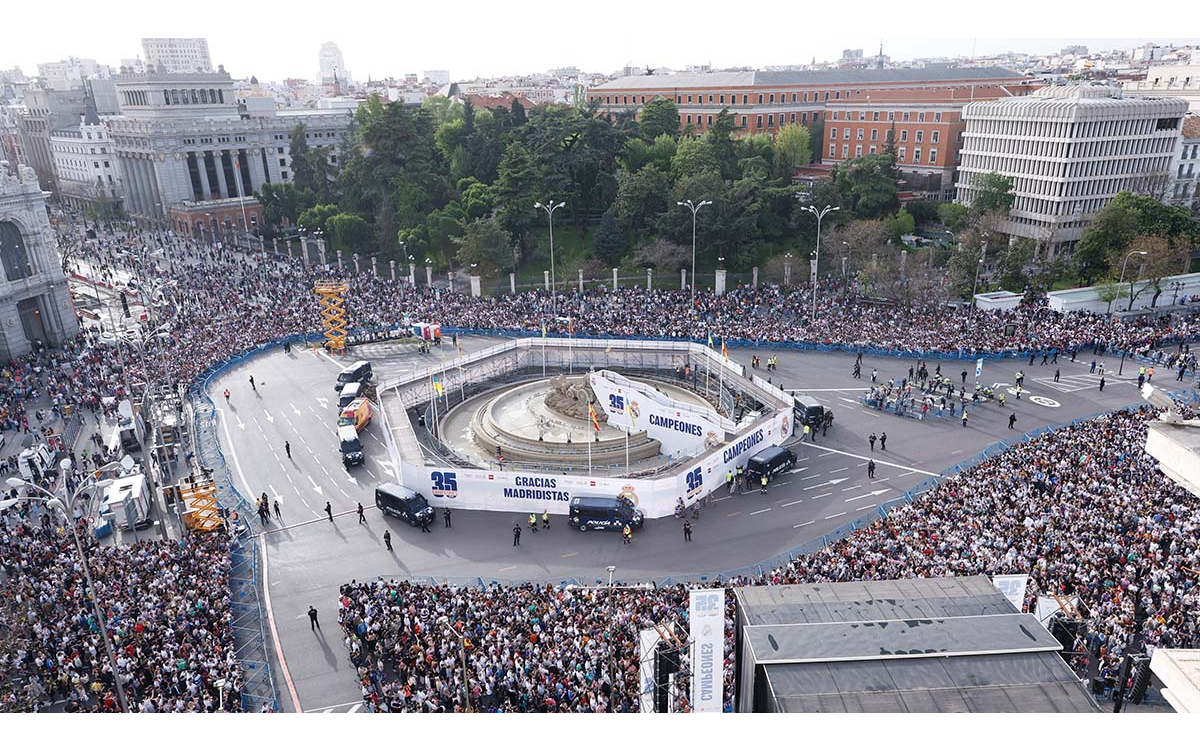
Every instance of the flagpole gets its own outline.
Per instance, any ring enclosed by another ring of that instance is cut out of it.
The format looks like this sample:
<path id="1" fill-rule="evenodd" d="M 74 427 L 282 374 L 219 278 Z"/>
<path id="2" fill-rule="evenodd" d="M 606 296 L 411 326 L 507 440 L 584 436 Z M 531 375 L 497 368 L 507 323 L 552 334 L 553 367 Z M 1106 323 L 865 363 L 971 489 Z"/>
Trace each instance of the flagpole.
<path id="1" fill-rule="evenodd" d="M 569 329 L 569 374 L 573 375 L 573 319 L 568 315 Z"/>
<path id="2" fill-rule="evenodd" d="M 627 426 L 626 431 L 625 451 L 626 465 L 626 474 L 630 473 L 629 472 L 630 459 L 629 454 L 629 442 L 630 436 L 631 426 Z"/>
<path id="3" fill-rule="evenodd" d="M 716 406 L 717 412 L 719 415 L 722 402 L 724 365 L 723 363 L 719 371 L 719 383 Z M 726 362 L 728 358 L 726 346 L 723 339 L 722 348 Z"/>
<path id="4" fill-rule="evenodd" d="M 543 377 L 546 378 L 546 337 L 547 339 L 546 326 L 543 319 L 542 326 L 542 351 Z"/>
<path id="5" fill-rule="evenodd" d="M 433 423 L 431 426 L 431 434 L 433 434 L 435 438 L 437 437 L 435 428 L 437 424 L 437 406 L 436 401 L 438 396 L 434 384 L 434 368 L 430 368 L 429 372 L 431 392 L 431 402 L 433 414 Z"/>
<path id="6" fill-rule="evenodd" d="M 460 393 L 462 401 L 465 402 L 465 377 L 463 367 L 461 363 L 462 355 L 461 344 L 456 342 L 456 346 L 458 355 L 458 366 L 460 377 Z"/>
<path id="7" fill-rule="evenodd" d="M 593 443 L 592 435 L 587 435 L 588 449 L 588 472 L 590 478 L 593 472 L 592 465 L 592 441 Z"/>
<path id="8" fill-rule="evenodd" d="M 706 395 L 710 392 L 711 359 L 712 357 L 706 355 L 705 359 L 706 365 Z M 705 348 L 708 350 L 708 354 L 711 354 L 711 343 Z M 711 334 L 708 339 L 711 342 Z"/>

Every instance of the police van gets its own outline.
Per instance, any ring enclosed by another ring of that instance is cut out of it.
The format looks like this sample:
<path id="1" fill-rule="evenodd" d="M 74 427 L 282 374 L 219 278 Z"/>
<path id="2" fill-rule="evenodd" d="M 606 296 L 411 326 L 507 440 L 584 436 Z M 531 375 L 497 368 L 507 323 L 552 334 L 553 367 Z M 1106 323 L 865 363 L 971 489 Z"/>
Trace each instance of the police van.
<path id="1" fill-rule="evenodd" d="M 640 529 L 644 523 L 644 514 L 639 509 L 635 508 L 630 500 L 624 497 L 573 497 L 570 502 L 568 524 L 582 532 L 591 529 L 622 530 L 625 525 L 629 525 L 633 530 Z"/>
<path id="2" fill-rule="evenodd" d="M 375 492 L 375 504 L 383 513 L 406 521 L 413 526 L 419 526 L 423 522 L 432 522 L 434 511 L 421 494 L 400 485 L 392 483 L 386 483 L 378 486 Z"/>
<path id="3" fill-rule="evenodd" d="M 795 395 L 793 399 L 793 412 L 797 424 L 809 426 L 818 430 L 825 421 L 832 425 L 833 419 L 832 412 L 811 396 Z"/>
<path id="4" fill-rule="evenodd" d="M 792 468 L 796 463 L 796 456 L 791 450 L 778 446 L 772 446 L 759 451 L 748 459 L 745 468 L 745 472 L 751 482 L 757 481 L 760 477 L 765 476 L 770 479 Z"/>
<path id="5" fill-rule="evenodd" d="M 343 464 L 346 468 L 363 464 L 365 460 L 362 443 L 359 438 L 358 432 L 353 425 L 344 425 L 337 428 L 337 436 L 339 441 Z"/>
<path id="6" fill-rule="evenodd" d="M 371 363 L 365 360 L 360 360 L 347 367 L 338 375 L 334 389 L 340 392 L 347 384 L 354 383 L 364 383 L 370 380 L 373 375 Z"/>
<path id="7" fill-rule="evenodd" d="M 341 390 L 338 400 L 338 406 L 339 414 L 353 402 L 359 399 L 361 395 L 362 384 L 358 382 L 349 382 Z"/>

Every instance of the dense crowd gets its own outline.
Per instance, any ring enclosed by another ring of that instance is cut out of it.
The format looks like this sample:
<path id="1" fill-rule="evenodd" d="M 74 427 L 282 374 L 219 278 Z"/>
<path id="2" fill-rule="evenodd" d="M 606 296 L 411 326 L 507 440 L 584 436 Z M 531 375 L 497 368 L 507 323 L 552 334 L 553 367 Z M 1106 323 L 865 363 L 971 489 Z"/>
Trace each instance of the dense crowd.
<path id="1" fill-rule="evenodd" d="M 1157 470 L 1155 461 L 1144 452 L 1145 424 L 1155 413 L 1145 409 L 1120 412 L 1044 435 L 976 466 L 841 541 L 756 578 L 730 581 L 729 585 L 770 585 L 958 575 L 1030 574 L 1025 605 L 1031 612 L 1039 595 L 1076 600 L 1085 621 L 1073 647 L 1072 665 L 1080 672 L 1111 680 L 1133 635 L 1146 647 L 1200 648 L 1200 503 Z M 352 660 L 357 667 L 364 700 L 373 710 L 434 712 L 462 710 L 579 712 L 636 710 L 639 693 L 637 632 L 657 624 L 686 628 L 687 588 L 568 589 L 549 586 L 453 587 L 378 580 L 342 586 L 339 617 Z M 726 706 L 731 701 L 732 596 L 726 624 Z"/>
<path id="2" fill-rule="evenodd" d="M 0 519 L 0 559 L 5 574 L 0 589 L 0 712 L 47 710 L 56 705 L 69 712 L 112 712 L 120 710 L 116 687 L 119 678 L 132 712 L 203 712 L 240 710 L 241 672 L 233 642 L 228 587 L 229 555 L 224 535 L 194 536 L 185 542 L 159 541 L 104 547 L 80 532 L 87 549 L 96 598 L 101 603 L 117 662 L 117 676 L 113 674 L 98 623 L 87 599 L 86 582 L 70 532 L 37 505 L 26 504 L 7 510 Z M 213 683 L 225 679 L 222 710 L 222 693 Z"/>

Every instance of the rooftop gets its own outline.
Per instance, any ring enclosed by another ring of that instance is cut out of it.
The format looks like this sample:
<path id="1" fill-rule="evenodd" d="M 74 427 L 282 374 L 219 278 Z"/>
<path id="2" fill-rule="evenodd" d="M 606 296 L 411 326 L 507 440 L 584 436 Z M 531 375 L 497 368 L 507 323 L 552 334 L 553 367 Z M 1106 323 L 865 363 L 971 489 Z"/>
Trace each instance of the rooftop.
<path id="1" fill-rule="evenodd" d="M 919 83 L 931 82 L 1020 81 L 1026 79 L 1023 74 L 1002 67 L 970 68 L 937 67 L 939 68 L 793 71 L 758 71 L 703 73 L 684 73 L 661 76 L 627 76 L 593 87 L 592 90 L 707 88 L 721 88 L 759 86 L 847 85 L 870 84 Z"/>

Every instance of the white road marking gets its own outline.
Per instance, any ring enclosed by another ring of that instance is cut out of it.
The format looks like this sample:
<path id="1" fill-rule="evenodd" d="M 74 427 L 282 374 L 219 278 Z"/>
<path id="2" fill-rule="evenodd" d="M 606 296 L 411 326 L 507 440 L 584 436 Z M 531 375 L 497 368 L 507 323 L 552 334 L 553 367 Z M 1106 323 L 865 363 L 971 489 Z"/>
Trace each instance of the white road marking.
<path id="1" fill-rule="evenodd" d="M 498 570 L 498 572 L 503 572 L 514 569 L 518 566 L 514 565 L 510 565 L 512 566 L 507 566 Z"/>
<path id="2" fill-rule="evenodd" d="M 887 489 L 881 488 L 862 495 L 850 498 L 844 501 L 848 503 L 857 500 L 871 497 L 879 495 L 884 493 L 888 491 Z"/>
<path id="3" fill-rule="evenodd" d="M 800 467 L 788 471 L 787 474 L 792 474 L 797 473 L 801 471 L 806 470 L 806 467 Z"/>
<path id="4" fill-rule="evenodd" d="M 302 412 L 296 407 L 294 403 L 290 405 L 293 412 L 296 416 L 301 416 Z"/>
<path id="5" fill-rule="evenodd" d="M 902 477 L 907 476 L 918 472 L 916 470 L 912 471 L 911 471 L 900 474 L 897 476 Z"/>
<path id="6" fill-rule="evenodd" d="M 861 483 L 860 485 L 855 485 L 850 487 L 844 488 L 840 491 L 846 492 L 844 491 L 851 491 L 862 487 Z"/>
<path id="7" fill-rule="evenodd" d="M 831 519 L 846 515 L 846 512 L 842 512 L 827 517 L 823 520 L 831 520 Z"/>
<path id="8" fill-rule="evenodd" d="M 805 492 L 806 491 L 817 488 L 822 487 L 829 486 L 833 486 L 845 481 L 848 481 L 848 478 L 838 478 L 822 483 L 803 488 Z"/>
<path id="9" fill-rule="evenodd" d="M 860 511 L 876 507 L 876 504 L 870 504 L 872 505 L 863 506 L 856 509 L 856 511 Z"/>
<path id="10" fill-rule="evenodd" d="M 951 455 L 956 455 L 960 454 L 964 452 L 963 450 L 952 451 Z"/>
<path id="11" fill-rule="evenodd" d="M 821 388 L 815 389 L 811 388 L 795 389 L 784 389 L 790 392 L 799 392 L 803 393 L 816 392 L 838 392 L 861 391 L 871 390 L 865 386 L 861 388 Z"/>
<path id="12" fill-rule="evenodd" d="M 561 555 L 562 558 L 568 558 L 573 557 L 579 554 L 577 550 L 576 552 L 566 553 Z"/>
<path id="13" fill-rule="evenodd" d="M 829 496 L 833 494 L 832 492 L 827 492 L 829 493 L 822 493 L 824 494 L 814 496 L 812 499 L 818 499 Z"/>
<path id="14" fill-rule="evenodd" d="M 269 422 L 273 423 L 274 421 L 274 417 L 268 412 L 264 411 L 264 416 L 267 420 Z"/>
<path id="15" fill-rule="evenodd" d="M 851 467 L 841 467 L 830 471 L 830 473 L 835 473 L 845 471 L 846 471 Z"/>
<path id="16" fill-rule="evenodd" d="M 793 501 L 786 503 L 783 504 L 779 507 L 787 507 L 804 502 L 803 500 L 795 500 L 797 501 Z"/>
<path id="17" fill-rule="evenodd" d="M 871 484 L 874 484 L 884 482 L 889 480 L 889 478 L 884 477 L 886 478 L 879 479 L 871 482 Z"/>
<path id="18" fill-rule="evenodd" d="M 727 514 L 727 517 L 733 517 L 741 514 L 741 511 L 737 511 L 732 513 Z"/>
<path id="19" fill-rule="evenodd" d="M 367 473 L 373 478 L 377 478 L 376 474 L 369 469 L 371 468 L 364 467 Z"/>
<path id="20" fill-rule="evenodd" d="M 767 512 L 771 510 L 771 508 L 765 508 L 760 510 L 751 512 L 749 515 L 755 515 Z"/>
<path id="21" fill-rule="evenodd" d="M 237 453 L 234 448 L 233 441 L 228 426 L 228 420 L 224 418 L 220 420 L 225 433 L 228 449 L 230 454 L 233 458 L 236 470 L 245 490 L 249 490 L 250 484 L 247 480 L 243 470 Z M 224 417 L 222 410 L 218 408 L 216 411 Z"/>
<path id="22" fill-rule="evenodd" d="M 839 397 L 839 400 L 841 400 L 848 403 L 857 405 L 858 403 L 857 401 L 850 399 L 845 398 L 843 397 Z"/>
<path id="23" fill-rule="evenodd" d="M 941 476 L 940 474 L 919 469 L 912 467 L 880 460 L 876 461 L 877 465 L 883 465 L 890 466 L 901 469 L 911 470 L 911 473 L 921 473 L 930 476 Z M 801 443 L 801 447 L 807 445 L 820 450 L 859 459 L 867 459 L 868 457 L 862 455 L 809 444 Z"/>
<path id="24" fill-rule="evenodd" d="M 804 522 L 793 526 L 794 529 L 803 527 L 811 524 L 815 522 L 813 521 L 807 521 L 809 522 Z"/>

